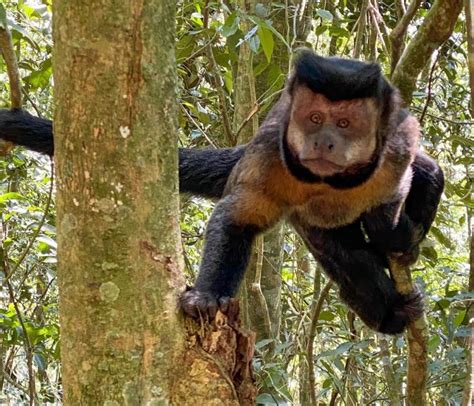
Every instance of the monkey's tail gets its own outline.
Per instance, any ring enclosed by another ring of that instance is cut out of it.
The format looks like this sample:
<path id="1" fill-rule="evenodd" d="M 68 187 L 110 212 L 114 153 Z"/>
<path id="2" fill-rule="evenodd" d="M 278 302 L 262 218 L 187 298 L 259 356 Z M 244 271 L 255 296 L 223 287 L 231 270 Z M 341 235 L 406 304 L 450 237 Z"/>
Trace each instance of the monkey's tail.
<path id="1" fill-rule="evenodd" d="M 23 146 L 31 150 L 52 156 L 54 152 L 54 146 L 52 128 L 52 121 L 36 117 L 21 109 L 4 110 L 4 109 L 0 111 L 0 138 L 14 144 Z"/>
<path id="2" fill-rule="evenodd" d="M 195 149 L 179 148 L 179 168 L 180 192 L 192 194 L 205 197 L 218 198 L 222 196 L 228 177 L 233 168 L 244 153 L 245 145 L 233 148 L 213 149 Z M 54 155 L 53 121 L 36 117 L 21 109 L 6 110 L 2 109 L 0 113 L 0 139 L 8 141 L 25 147 L 30 150 L 51 156 Z"/>

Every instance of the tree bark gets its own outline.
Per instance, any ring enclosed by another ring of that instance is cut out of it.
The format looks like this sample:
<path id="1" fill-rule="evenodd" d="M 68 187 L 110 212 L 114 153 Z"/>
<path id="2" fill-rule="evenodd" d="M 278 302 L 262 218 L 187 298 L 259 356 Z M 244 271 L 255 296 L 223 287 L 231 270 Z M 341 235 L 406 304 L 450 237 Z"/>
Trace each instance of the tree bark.
<path id="1" fill-rule="evenodd" d="M 220 314 L 212 325 L 187 322 L 185 331 L 176 308 L 176 295 L 184 286 L 178 222 L 176 68 L 174 53 L 176 2 L 172 0 L 126 1 L 101 0 L 97 1 L 59 1 L 54 3 L 55 77 L 55 156 L 57 167 L 58 280 L 60 292 L 61 350 L 65 405 L 126 405 L 157 404 L 185 405 L 252 404 L 256 396 L 250 369 L 253 347 L 253 335 L 240 330 L 237 307 L 226 317 Z"/>
<path id="2" fill-rule="evenodd" d="M 400 90 L 404 101 L 406 105 L 410 104 L 418 76 L 428 61 L 435 50 L 450 37 L 462 8 L 463 0 L 436 0 L 423 22 L 410 42 L 407 46 L 392 74 L 392 81 Z"/>
<path id="3" fill-rule="evenodd" d="M 61 343 L 65 404 L 104 404 L 160 402 L 171 398 L 170 378 L 175 368 L 173 356 L 183 344 L 183 336 L 175 314 L 176 292 L 184 283 L 180 270 L 178 214 L 175 87 L 174 36 L 174 2 L 159 0 L 144 2 L 102 0 L 98 2 L 54 2 L 55 78 L 55 155 L 58 172 L 57 211 L 58 235 L 58 278 L 60 294 Z"/>

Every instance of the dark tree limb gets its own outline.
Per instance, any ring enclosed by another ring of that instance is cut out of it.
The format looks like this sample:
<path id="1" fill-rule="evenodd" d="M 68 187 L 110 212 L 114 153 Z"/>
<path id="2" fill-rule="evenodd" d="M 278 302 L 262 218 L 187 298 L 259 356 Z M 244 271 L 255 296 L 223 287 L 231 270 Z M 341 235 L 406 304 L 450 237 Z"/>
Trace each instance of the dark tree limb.
<path id="1" fill-rule="evenodd" d="M 408 8 L 404 13 L 393 30 L 392 31 L 389 36 L 391 44 L 391 73 L 393 73 L 403 51 L 404 47 L 404 41 L 408 27 L 410 23 L 415 15 L 421 3 L 421 0 L 412 0 Z"/>

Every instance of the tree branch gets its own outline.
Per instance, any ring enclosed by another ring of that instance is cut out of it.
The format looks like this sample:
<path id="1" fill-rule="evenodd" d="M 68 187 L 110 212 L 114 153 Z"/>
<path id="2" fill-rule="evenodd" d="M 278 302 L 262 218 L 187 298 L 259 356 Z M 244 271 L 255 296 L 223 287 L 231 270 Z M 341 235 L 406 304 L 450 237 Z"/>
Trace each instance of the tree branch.
<path id="1" fill-rule="evenodd" d="M 13 47 L 10 31 L 5 24 L 2 28 L 2 23 L 0 20 L 0 49 L 5 61 L 10 84 L 11 108 L 21 109 L 22 103 L 20 76 L 16 56 Z"/>
<path id="2" fill-rule="evenodd" d="M 412 405 L 426 405 L 426 389 L 428 356 L 427 350 L 428 334 L 428 326 L 425 313 L 423 312 L 422 316 L 411 322 L 408 326 L 407 336 L 408 344 L 408 362 L 407 393 L 407 404 Z M 390 272 L 392 277 L 395 282 L 397 291 L 403 294 L 410 294 L 413 290 L 413 286 L 411 278 L 410 269 L 399 265 L 395 259 L 390 258 Z"/>
<path id="3" fill-rule="evenodd" d="M 401 91 L 402 97 L 406 105 L 410 104 L 418 76 L 428 61 L 435 50 L 450 37 L 462 8 L 463 0 L 436 0 L 417 32 L 405 50 L 393 72 L 392 79 L 393 84 Z"/>

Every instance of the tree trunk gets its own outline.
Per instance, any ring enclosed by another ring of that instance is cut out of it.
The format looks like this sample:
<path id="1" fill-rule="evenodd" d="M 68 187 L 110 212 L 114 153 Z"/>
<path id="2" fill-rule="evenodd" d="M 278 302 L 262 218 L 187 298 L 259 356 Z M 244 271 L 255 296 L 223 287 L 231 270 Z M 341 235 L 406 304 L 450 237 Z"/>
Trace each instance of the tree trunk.
<path id="1" fill-rule="evenodd" d="M 54 2 L 55 78 L 55 155 L 58 172 L 57 214 L 58 234 L 58 276 L 60 296 L 61 346 L 65 405 L 76 405 L 207 404 L 253 404 L 255 395 L 249 366 L 252 357 L 253 335 L 240 331 L 236 308 L 228 319 L 220 314 L 213 325 L 198 326 L 189 320 L 186 337 L 176 310 L 176 293 L 183 288 L 178 221 L 176 68 L 174 53 L 175 0 Z"/>

